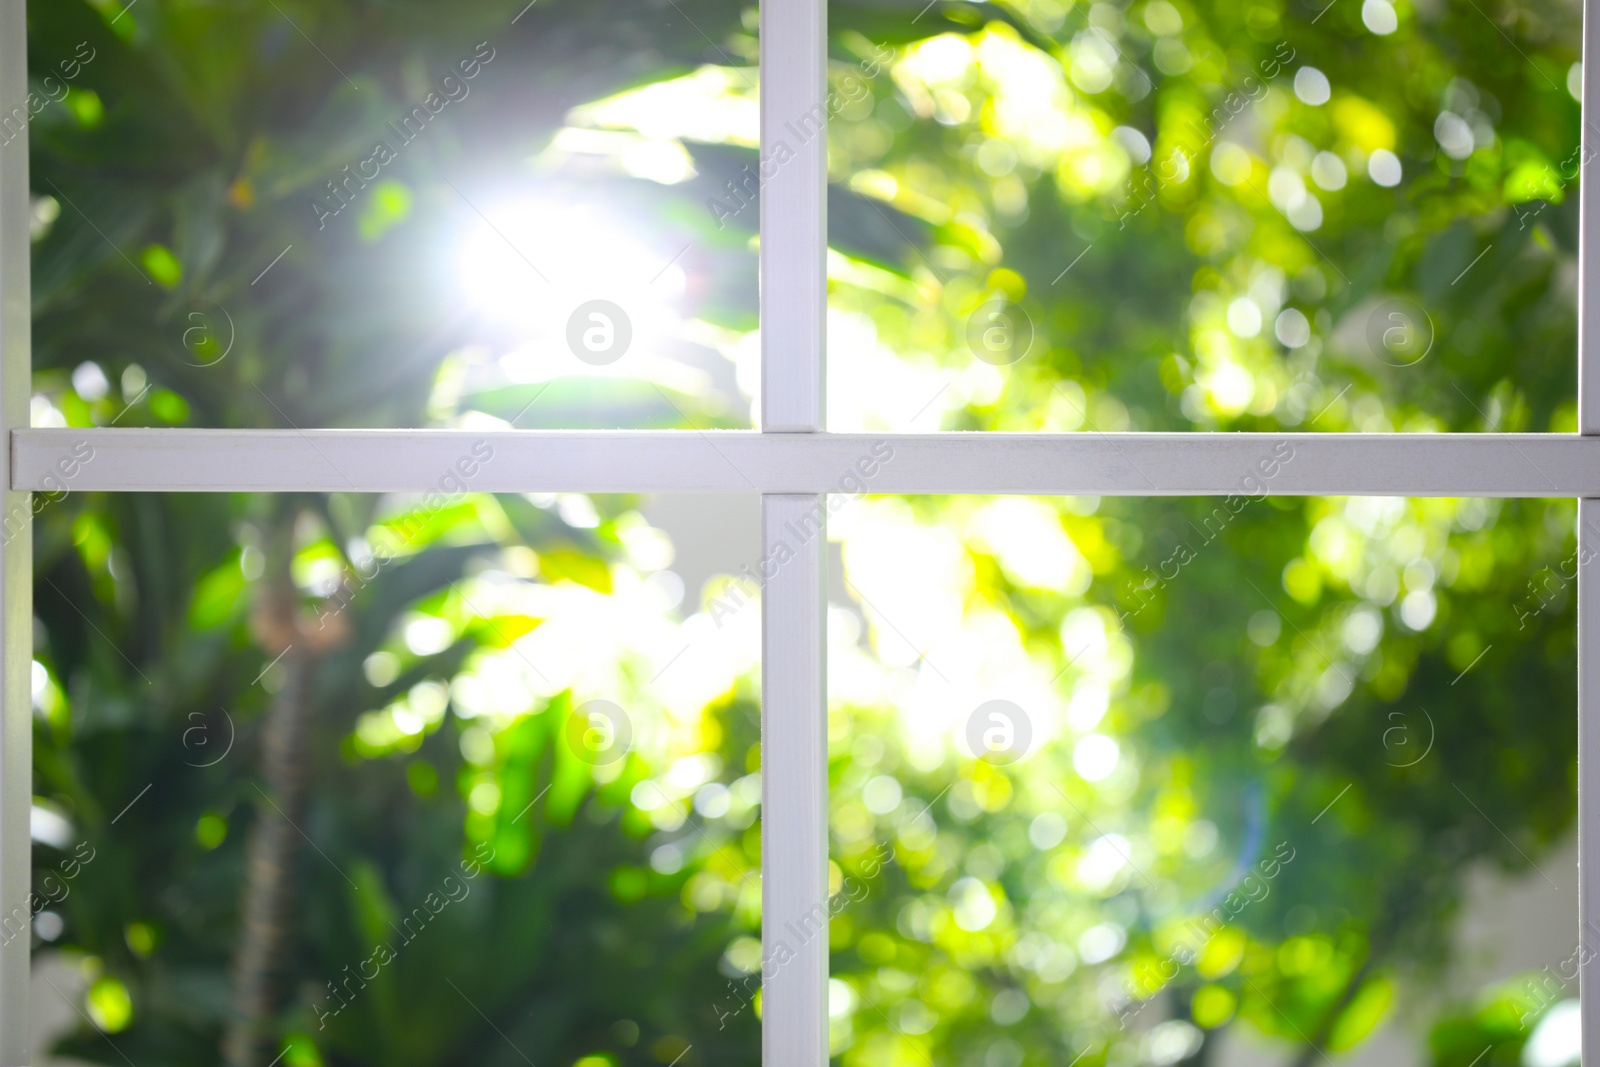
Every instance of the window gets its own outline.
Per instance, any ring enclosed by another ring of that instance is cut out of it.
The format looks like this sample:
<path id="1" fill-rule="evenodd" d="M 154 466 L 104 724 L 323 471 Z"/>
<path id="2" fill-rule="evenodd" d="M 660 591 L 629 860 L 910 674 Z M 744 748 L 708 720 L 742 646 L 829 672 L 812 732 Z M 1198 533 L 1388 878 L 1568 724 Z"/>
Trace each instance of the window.
<path id="1" fill-rule="evenodd" d="M 1524 425 L 1546 425 L 1576 395 L 1576 433 L 1492 433 L 1500 418 L 1438 395 L 1413 398 L 1417 420 L 1402 432 L 1361 432 L 1364 422 L 1341 413 L 1343 433 L 1324 433 L 1313 414 L 1341 397 L 1304 389 L 1293 402 L 1304 429 L 1251 432 L 1235 418 L 1265 414 L 1233 362 L 1202 337 L 1207 366 L 1178 368 L 1153 349 L 1114 386 L 1129 395 L 1170 373 L 1192 376 L 1178 410 L 1229 428 L 1202 432 L 1107 430 L 1070 394 L 1058 399 L 1046 379 L 1018 376 L 1016 389 L 1044 389 L 1047 416 L 1013 433 L 900 432 L 922 413 L 884 430 L 851 414 L 852 432 L 831 432 L 826 412 L 830 234 L 855 257 L 856 285 L 834 292 L 833 303 L 876 314 L 861 233 L 830 232 L 827 122 L 858 123 L 855 101 L 833 108 L 826 0 L 770 0 L 761 6 L 760 429 L 706 417 L 718 390 L 706 387 L 707 408 L 688 413 L 661 389 L 637 422 L 672 429 L 408 429 L 328 426 L 92 429 L 30 426 L 30 183 L 25 139 L 0 148 L 0 374 L 10 479 L 0 581 L 5 728 L 0 747 L 0 896 L 8 905 L 28 898 L 32 619 L 29 536 L 30 494 L 67 492 L 257 494 L 434 492 L 450 477 L 481 494 L 752 493 L 761 495 L 761 857 L 763 1062 L 770 1067 L 816 1067 L 829 1061 L 829 943 L 823 931 L 830 908 L 828 519 L 858 494 L 1035 497 L 1213 497 L 1200 537 L 1222 539 L 1242 509 L 1265 497 L 1578 499 L 1579 771 L 1588 796 L 1600 791 L 1600 585 L 1589 563 L 1600 545 L 1600 337 L 1589 311 L 1600 298 L 1587 224 L 1576 287 L 1581 311 L 1577 390 L 1551 383 Z M 1320 295 L 1314 270 L 1299 276 L 1231 278 L 1197 314 L 1204 330 L 1232 329 L 1235 339 L 1303 349 Z M 1007 366 L 1036 327 L 1016 274 L 997 264 L 986 287 L 951 293 L 971 315 L 973 345 L 986 366 Z M 1061 279 L 1108 271 L 1076 304 L 1083 314 L 1119 280 L 1138 239 L 1164 240 L 1138 192 L 1104 228 L 1107 264 L 1093 260 L 1090 239 L 1066 239 Z M 28 1063 L 28 943 L 26 937 L 0 943 L 0 1058 Z M 1260 207 L 1297 233 L 1315 232 L 1323 207 L 1288 164 L 1265 175 Z M 1364 298 L 1382 350 L 1403 366 L 1433 340 L 1409 305 L 1386 306 L 1377 285 Z M 22 0 L 0 0 L 0 98 L 28 97 L 27 34 Z M 482 263 L 484 285 L 520 269 L 501 244 L 515 246 L 469 191 L 458 190 L 475 234 L 464 254 Z M 1179 40 L 1180 8 L 1155 0 L 1141 8 L 1156 67 L 1181 74 L 1195 59 Z M 598 362 L 618 346 L 624 323 L 599 301 L 561 329 Z M 1073 49 L 1083 56 L 1080 79 L 1125 77 L 1099 5 Z M 1445 154 L 1466 159 L 1479 136 L 1477 98 L 1462 87 L 1435 132 Z M 952 58 L 928 55 L 917 88 L 954 138 L 969 117 L 941 80 Z M 1350 180 L 1346 161 L 1303 144 L 1290 146 L 1323 190 Z M 1215 178 L 1232 189 L 1254 181 L 1251 161 L 1240 150 L 1208 156 Z M 1189 159 L 1121 125 L 1111 142 L 1128 158 Z M 1386 188 L 1398 182 L 1399 159 L 1375 135 L 1365 154 L 1371 180 Z M 1118 753 L 1097 740 L 1075 750 L 1086 778 L 1113 774 Z M 973 165 L 1001 180 L 1029 162 L 979 144 Z M 1328 76 L 1301 66 L 1292 90 L 1307 107 L 1327 101 Z M 666 346 L 685 339 L 644 316 L 625 321 L 632 340 Z M 538 398 L 525 381 L 483 402 L 500 419 Z M 1181 310 L 1133 304 L 1089 333 L 1105 339 L 1137 317 Z M 1580 903 L 1585 925 L 1600 905 L 1600 866 L 1583 867 Z M 1600 1056 L 1600 1004 L 1591 981 L 1584 997 L 1585 1043 Z M 501 223 L 535 228 L 584 209 L 582 188 L 543 216 Z M 1460 256 L 1511 285 L 1488 245 L 1462 244 Z M 1385 0 L 1366 0 L 1361 17 L 1378 35 L 1397 15 Z M 1582 168 L 1586 224 L 1600 201 L 1592 168 Z M 873 386 L 861 356 L 839 375 L 855 389 Z M 1063 182 L 1094 185 L 1101 161 L 1087 160 Z M 1001 215 L 1022 219 L 1016 188 L 1002 185 Z M 1596 815 L 1579 811 L 1582 847 L 1595 848 Z M 1013 39 L 999 32 L 983 44 L 1003 64 Z M 988 517 L 994 530 L 1031 520 L 1022 510 Z M 211 354 L 213 321 L 203 319 L 196 354 Z M 977 729 L 1017 727 L 999 707 Z M 874 206 L 852 201 L 842 210 L 858 226 Z M 672 247 L 639 254 L 671 272 Z M 338 197 L 312 223 L 326 223 L 350 205 Z M 1305 383 L 1286 377 L 1271 386 L 1285 397 Z M 854 132 L 853 149 L 869 155 L 871 133 Z M 1462 321 L 1470 319 L 1470 298 L 1450 297 Z M 1554 314 L 1541 292 L 1525 313 Z M 1426 597 L 1407 608 L 1425 628 Z M 397 343 L 394 333 L 374 327 L 374 344 Z M 933 186 L 906 194 L 934 198 L 947 191 Z M 1201 239 L 1223 241 L 1224 219 Z M 1551 271 L 1550 259 L 1531 249 L 1538 270 Z M 863 339 L 834 334 L 835 349 Z M 972 891 L 971 909 L 993 907 Z M 163 270 L 159 252 L 142 269 Z M 1265 358 L 1245 344 L 1240 359 Z M 858 184 L 894 182 L 877 173 Z"/>

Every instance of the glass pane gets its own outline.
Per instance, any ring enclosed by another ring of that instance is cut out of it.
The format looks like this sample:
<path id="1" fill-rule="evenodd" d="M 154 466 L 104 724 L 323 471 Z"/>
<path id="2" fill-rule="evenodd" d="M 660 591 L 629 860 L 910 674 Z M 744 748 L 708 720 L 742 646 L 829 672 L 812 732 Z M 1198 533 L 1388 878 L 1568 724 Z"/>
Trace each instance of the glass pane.
<path id="1" fill-rule="evenodd" d="M 1518 7 L 1365 1 L 1292 5 L 1206 0 L 1032 1 L 1001 7 L 910 5 L 867 26 L 839 19 L 832 36 L 830 409 L 833 429 L 1472 431 L 1574 430 L 1580 5 L 1547 1 Z"/>
<path id="2" fill-rule="evenodd" d="M 1432 1065 L 1576 1063 L 1574 508 L 1571 502 L 1273 498 L 1232 509 L 1217 500 L 855 499 L 832 522 L 843 563 L 830 603 L 833 926 L 832 1050 L 843 1067 L 877 1064 L 1295 1064 Z"/>
<path id="3" fill-rule="evenodd" d="M 35 4 L 29 15 L 33 96 L 0 136 L 31 140 L 34 196 L 35 425 L 262 427 L 467 425 L 570 428 L 750 426 L 751 385 L 735 373 L 755 326 L 754 211 L 720 221 L 703 206 L 756 152 L 755 42 L 748 15 L 737 3 L 522 5 L 481 2 L 395 7 L 247 0 L 220 16 L 206 4 Z"/>
<path id="4" fill-rule="evenodd" d="M 759 607 L 711 613 L 708 605 L 760 546 L 755 498 L 702 499 L 694 511 L 652 500 L 579 496 L 275 497 L 82 494 L 44 505 L 37 519 L 33 914 L 7 919 L 6 935 L 33 938 L 36 1047 L 53 1062 L 380 1064 L 750 1064 L 760 1056 L 757 1013 L 728 994 L 734 965 L 759 956 Z"/>

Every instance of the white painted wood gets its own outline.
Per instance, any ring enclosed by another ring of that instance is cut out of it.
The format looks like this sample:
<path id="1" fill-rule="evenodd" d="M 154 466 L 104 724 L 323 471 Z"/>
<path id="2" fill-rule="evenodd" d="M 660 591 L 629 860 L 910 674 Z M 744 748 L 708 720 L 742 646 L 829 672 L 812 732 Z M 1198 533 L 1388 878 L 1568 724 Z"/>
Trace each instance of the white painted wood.
<path id="1" fill-rule="evenodd" d="M 1600 9 L 1595 0 L 1584 0 L 1582 57 L 1583 65 L 1580 186 L 1579 283 L 1578 319 L 1579 325 L 1579 429 L 1583 434 L 1600 434 L 1600 265 L 1595 258 L 1600 252 L 1594 245 L 1600 237 L 1600 166 L 1595 165 L 1595 156 L 1600 153 L 1600 66 Z"/>
<path id="2" fill-rule="evenodd" d="M 1579 975 L 1582 1063 L 1600 1064 L 1600 812 L 1595 811 L 1600 799 L 1600 569 L 1600 499 L 1579 500 L 1578 653 L 1578 734 L 1579 944 L 1589 950 L 1579 953 Z M 1600 0 L 1584 0 L 1582 57 L 1583 61 L 1578 306 L 1579 338 L 1578 358 L 1579 428 L 1584 435 L 1600 435 L 1600 259 L 1600 168 L 1593 162 L 1600 145 Z"/>
<path id="3" fill-rule="evenodd" d="M 764 495 L 762 754 L 763 924 L 762 1067 L 821 1067 L 827 1066 L 827 743 L 825 693 L 825 498 L 816 494 L 834 488 L 855 458 L 834 456 L 820 462 L 847 464 L 799 495 Z M 723 434 L 696 436 L 695 456 L 659 457 L 671 464 L 656 473 L 714 479 L 727 489 L 798 490 L 799 453 L 783 451 L 782 438 L 814 438 L 825 428 L 827 45 L 826 0 L 763 0 L 759 6 L 761 81 L 760 224 L 761 434 L 730 443 Z"/>
<path id="4" fill-rule="evenodd" d="M 1246 494 L 1543 497 L 1600 496 L 1600 438 L 1568 434 L 1011 434 L 961 433 L 890 435 L 667 431 L 663 432 L 352 430 L 296 430 L 66 429 L 14 430 L 12 479 L 14 488 L 128 491 L 486 491 L 823 493 L 827 492 L 1161 496 Z M 88 448 L 94 458 L 73 463 Z"/>
<path id="5" fill-rule="evenodd" d="M 827 218 L 826 205 L 826 136 L 828 113 L 826 67 L 826 0 L 765 0 L 760 4 L 761 150 L 756 182 L 760 190 L 760 316 L 762 355 L 761 426 L 767 432 L 810 432 L 824 428 L 824 376 Z"/>
<path id="6" fill-rule="evenodd" d="M 1579 500 L 1578 543 L 1578 799 L 1579 891 L 1578 945 L 1585 950 L 1578 953 L 1582 1032 L 1582 1063 L 1600 1063 L 1600 952 L 1600 814 L 1595 810 L 1600 804 L 1600 499 Z"/>
<path id="7" fill-rule="evenodd" d="M 828 1062 L 827 1022 L 828 943 L 826 654 L 825 631 L 826 497 L 813 494 L 763 496 L 762 790 L 763 950 L 763 1067 L 825 1067 Z"/>
<path id="8" fill-rule="evenodd" d="M 5 929 L 15 929 L 12 917 L 30 917 L 31 855 L 29 820 L 31 807 L 32 509 L 28 491 L 1 491 L 0 552 L 0 916 L 6 917 Z M 30 385 L 30 203 L 28 183 L 28 137 L 26 131 L 0 146 L 0 428 L 9 430 L 28 425 Z M 0 939 L 0 1067 L 23 1067 L 30 1062 L 29 1007 L 29 965 L 31 934 Z M 0 0 L 0 112 L 27 104 L 25 0 Z"/>

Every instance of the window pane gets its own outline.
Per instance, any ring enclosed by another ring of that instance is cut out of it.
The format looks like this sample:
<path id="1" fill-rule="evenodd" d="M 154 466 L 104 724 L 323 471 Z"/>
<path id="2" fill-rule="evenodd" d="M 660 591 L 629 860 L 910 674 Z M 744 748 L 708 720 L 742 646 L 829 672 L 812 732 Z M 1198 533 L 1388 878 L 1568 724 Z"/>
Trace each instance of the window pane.
<path id="1" fill-rule="evenodd" d="M 703 605 L 760 545 L 753 497 L 683 502 L 583 496 L 279 497 L 79 494 L 44 507 L 37 520 L 33 915 L 6 919 L 6 935 L 34 939 L 37 1043 L 42 1055 L 97 1062 L 173 1063 L 432 1064 L 750 1064 L 760 1055 L 756 1010 L 730 993 L 730 975 L 759 955 L 759 608 L 742 605 L 714 618 Z"/>
<path id="2" fill-rule="evenodd" d="M 1574 520 L 1572 503 L 1381 499 L 1261 500 L 1233 509 L 1216 500 L 855 499 L 832 521 L 843 564 L 830 604 L 834 1052 L 843 1067 L 893 1062 L 1020 1064 L 1273 1064 L 1321 1062 L 1313 1042 L 1344 1063 L 1465 1065 L 1490 1048 L 1482 1063 L 1576 1063 Z"/>
<path id="3" fill-rule="evenodd" d="M 399 8 L 248 0 L 222 19 L 207 5 L 38 4 L 29 14 L 35 113 L 5 126 L 3 138 L 29 137 L 33 151 L 36 425 L 260 427 L 469 425 L 573 428 L 749 426 L 751 384 L 738 381 L 736 364 L 755 327 L 754 211 L 722 224 L 702 204 L 737 174 L 756 139 L 755 40 L 747 13 L 725 0 L 665 4 L 510 5 L 484 2 Z"/>
<path id="4" fill-rule="evenodd" d="M 1042 0 L 1000 8 L 947 5 L 862 27 L 847 23 L 833 32 L 830 401 L 832 429 L 1471 431 L 1575 430 L 1575 284 L 1579 147 L 1579 4 L 1431 5 L 1369 0 L 1295 5 L 1151 0 L 1073 4 Z"/>

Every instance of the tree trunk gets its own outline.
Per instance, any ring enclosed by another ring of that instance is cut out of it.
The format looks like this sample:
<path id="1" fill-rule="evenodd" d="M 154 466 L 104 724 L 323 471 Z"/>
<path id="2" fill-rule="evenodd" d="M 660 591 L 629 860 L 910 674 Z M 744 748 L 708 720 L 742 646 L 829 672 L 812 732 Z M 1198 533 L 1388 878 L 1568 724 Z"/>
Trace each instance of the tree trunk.
<path id="1" fill-rule="evenodd" d="M 256 816 L 247 847 L 246 879 L 241 910 L 242 929 L 232 969 L 233 1013 L 224 1035 L 223 1052 L 227 1067 L 265 1067 L 276 1058 L 279 1039 L 277 1028 L 287 958 L 293 942 L 292 925 L 298 856 L 309 766 L 308 738 L 312 712 L 311 685 L 320 649 L 302 634 L 297 622 L 298 595 L 290 573 L 293 512 L 282 523 L 282 540 L 268 552 L 268 575 L 253 623 L 266 656 L 276 657 L 285 675 L 265 722 Z"/>

